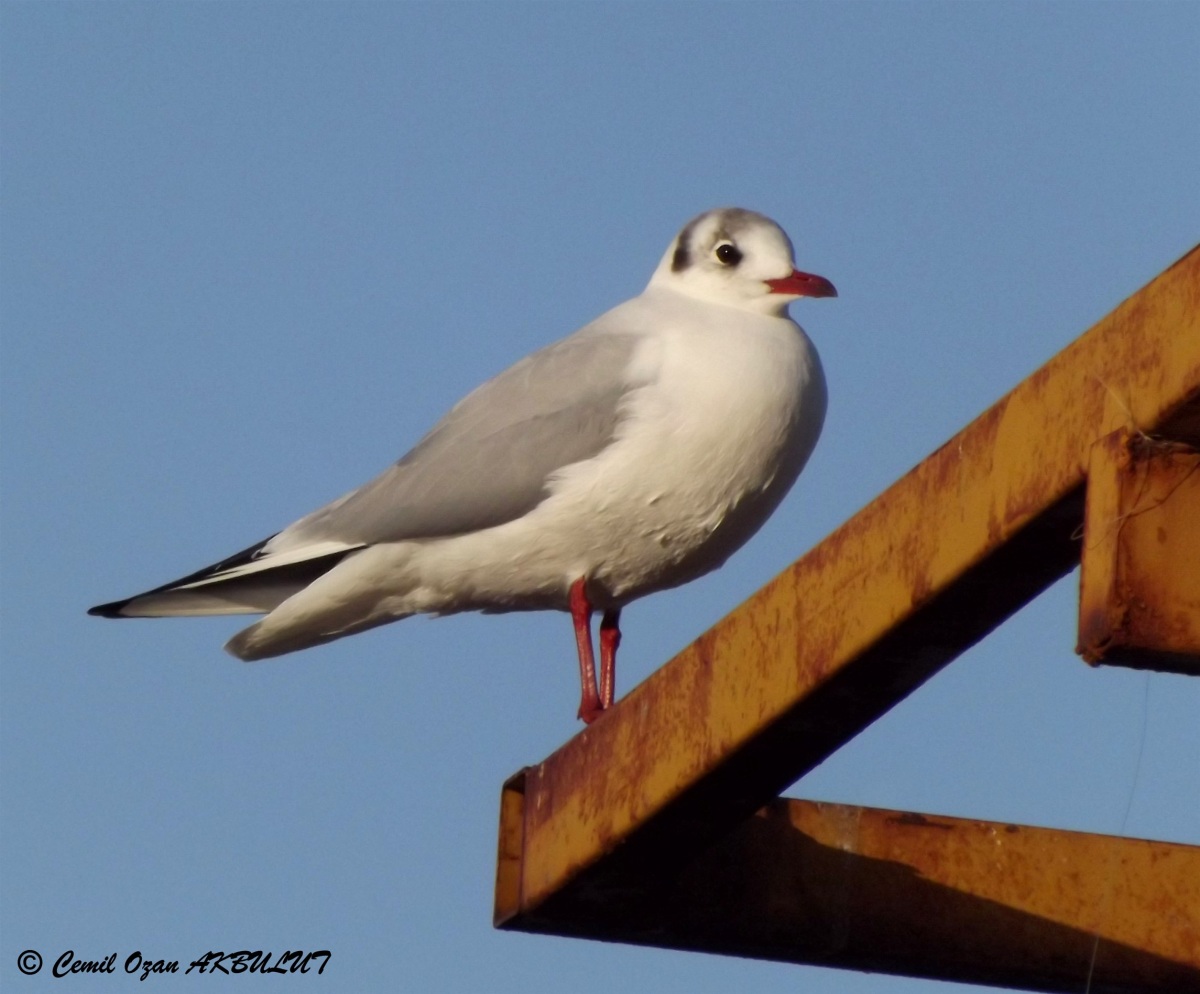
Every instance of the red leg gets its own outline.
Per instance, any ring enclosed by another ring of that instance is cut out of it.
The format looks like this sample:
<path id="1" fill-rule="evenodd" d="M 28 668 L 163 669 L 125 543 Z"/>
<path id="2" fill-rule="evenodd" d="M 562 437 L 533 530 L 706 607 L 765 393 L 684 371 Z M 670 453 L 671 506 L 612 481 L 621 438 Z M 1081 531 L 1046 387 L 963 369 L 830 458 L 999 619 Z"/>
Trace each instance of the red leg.
<path id="1" fill-rule="evenodd" d="M 597 682 L 590 628 L 592 608 L 586 594 L 585 581 L 582 577 L 573 583 L 569 589 L 569 605 L 574 626 L 580 667 L 581 699 L 578 715 L 580 719 L 589 724 L 598 717 L 604 707 L 597 692 Z"/>
<path id="2" fill-rule="evenodd" d="M 621 637 L 619 626 L 620 608 L 605 611 L 602 618 L 599 635 L 600 645 L 600 675 L 599 694 L 601 708 L 607 708 L 612 706 L 615 694 L 615 660 Z"/>

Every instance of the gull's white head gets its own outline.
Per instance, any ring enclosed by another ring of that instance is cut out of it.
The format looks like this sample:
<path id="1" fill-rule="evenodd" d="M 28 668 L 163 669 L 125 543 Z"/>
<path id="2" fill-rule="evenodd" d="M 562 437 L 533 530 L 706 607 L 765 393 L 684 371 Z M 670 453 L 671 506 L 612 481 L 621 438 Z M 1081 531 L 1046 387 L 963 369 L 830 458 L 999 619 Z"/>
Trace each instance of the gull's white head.
<path id="1" fill-rule="evenodd" d="M 783 315 L 788 303 L 800 297 L 836 297 L 836 288 L 825 278 L 795 270 L 791 241 L 775 222 L 761 214 L 738 208 L 723 208 L 705 212 L 685 225 L 667 251 L 651 279 L 650 287 L 662 286 L 700 299 L 772 315 Z"/>

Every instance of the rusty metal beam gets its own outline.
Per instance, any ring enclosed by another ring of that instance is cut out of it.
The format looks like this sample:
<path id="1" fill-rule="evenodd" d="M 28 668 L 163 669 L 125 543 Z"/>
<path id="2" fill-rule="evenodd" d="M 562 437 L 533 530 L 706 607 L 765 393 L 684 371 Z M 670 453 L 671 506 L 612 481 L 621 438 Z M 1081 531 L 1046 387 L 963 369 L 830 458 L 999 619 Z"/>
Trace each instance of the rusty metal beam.
<path id="1" fill-rule="evenodd" d="M 1200 443 L 1200 252 L 1197 248 L 1112 312 L 753 597 L 631 692 L 620 704 L 526 774 L 517 852 L 501 867 L 495 918 L 500 927 L 551 930 L 555 919 L 579 921 L 620 897 L 626 903 L 666 867 L 682 866 L 902 699 L 1078 562 L 1085 478 L 1093 442 L 1122 426 Z"/>
<path id="2" fill-rule="evenodd" d="M 1054 992 L 1090 991 L 1182 994 L 1200 991 L 1200 847 L 788 799 L 772 802 L 686 866 L 659 876 L 632 901 L 620 896 L 588 907 L 585 919 L 556 915 L 540 925 L 557 934 L 592 936 L 638 944 Z M 519 836 L 524 797 L 518 781 L 505 787 L 507 829 Z"/>
<path id="3" fill-rule="evenodd" d="M 1177 443 L 1154 441 L 1122 429 L 1095 443 L 1088 478 L 1081 574 L 1079 651 L 1087 661 L 1200 675 L 1200 451 Z"/>

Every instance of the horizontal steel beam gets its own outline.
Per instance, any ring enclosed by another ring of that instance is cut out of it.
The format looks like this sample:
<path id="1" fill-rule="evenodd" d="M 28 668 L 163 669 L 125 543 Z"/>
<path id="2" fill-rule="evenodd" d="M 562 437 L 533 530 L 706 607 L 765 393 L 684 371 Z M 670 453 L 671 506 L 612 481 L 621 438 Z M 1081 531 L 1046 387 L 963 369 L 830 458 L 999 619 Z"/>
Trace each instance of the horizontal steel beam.
<path id="1" fill-rule="evenodd" d="M 771 803 L 685 867 L 659 876 L 632 901 L 621 897 L 574 908 L 587 916 L 555 915 L 528 923 L 557 934 L 588 936 L 639 944 L 1043 991 L 1182 994 L 1200 991 L 1200 847 L 788 799 Z M 518 782 L 505 788 L 509 815 L 516 818 L 523 801 Z"/>
<path id="2" fill-rule="evenodd" d="M 501 867 L 495 917 L 501 927 L 549 930 L 555 919 L 584 920 L 618 898 L 626 902 L 666 868 L 681 866 L 807 772 L 1077 563 L 1086 474 L 1093 442 L 1122 426 L 1200 443 L 1200 249 L 1196 249 L 1112 312 L 758 593 L 626 696 L 619 704 L 540 764 L 525 771 L 520 827 L 501 827 L 512 853 Z"/>

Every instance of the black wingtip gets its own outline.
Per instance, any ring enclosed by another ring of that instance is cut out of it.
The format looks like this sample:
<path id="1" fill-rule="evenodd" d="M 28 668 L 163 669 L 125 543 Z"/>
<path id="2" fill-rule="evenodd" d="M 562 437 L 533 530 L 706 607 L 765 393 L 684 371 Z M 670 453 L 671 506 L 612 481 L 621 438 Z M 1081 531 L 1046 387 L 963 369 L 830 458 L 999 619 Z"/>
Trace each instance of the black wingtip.
<path id="1" fill-rule="evenodd" d="M 123 608 L 129 603 L 128 599 L 121 601 L 95 606 L 88 609 L 87 614 L 91 616 L 110 618 L 114 618 L 125 617 L 122 612 Z"/>
<path id="2" fill-rule="evenodd" d="M 123 610 L 132 602 L 150 594 L 156 594 L 172 590 L 177 587 L 203 579 L 213 574 L 253 560 L 257 553 L 275 536 L 273 535 L 213 565 L 161 586 L 126 599 L 96 606 L 88 609 L 87 614 L 91 616 L 110 618 L 122 618 L 129 617 Z"/>

